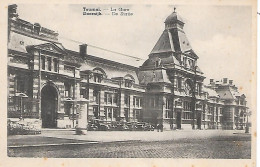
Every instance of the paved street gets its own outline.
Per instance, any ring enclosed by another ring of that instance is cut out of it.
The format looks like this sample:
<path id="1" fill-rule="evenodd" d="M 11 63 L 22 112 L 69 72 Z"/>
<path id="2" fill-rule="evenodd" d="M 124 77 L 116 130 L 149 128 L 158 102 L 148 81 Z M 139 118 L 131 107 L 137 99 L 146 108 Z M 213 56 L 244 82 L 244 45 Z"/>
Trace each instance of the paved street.
<path id="1" fill-rule="evenodd" d="M 8 137 L 8 155 L 18 157 L 42 157 L 87 158 L 221 158 L 226 159 L 251 158 L 251 136 L 240 131 L 188 131 L 176 131 L 154 132 L 90 132 L 86 135 L 79 136 L 75 135 L 73 131 L 50 131 L 46 130 L 41 135 L 31 136 L 12 136 Z"/>

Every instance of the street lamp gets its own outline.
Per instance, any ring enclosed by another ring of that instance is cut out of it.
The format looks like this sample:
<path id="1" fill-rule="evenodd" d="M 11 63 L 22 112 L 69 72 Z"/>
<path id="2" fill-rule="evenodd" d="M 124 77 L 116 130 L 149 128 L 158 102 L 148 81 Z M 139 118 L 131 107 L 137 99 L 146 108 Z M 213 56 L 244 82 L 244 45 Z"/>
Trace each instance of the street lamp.
<path id="1" fill-rule="evenodd" d="M 24 118 L 23 117 L 22 114 L 23 116 L 23 100 L 21 99 L 25 98 L 29 98 L 28 97 L 25 93 L 16 93 L 15 95 L 16 97 L 20 97 L 21 98 L 20 101 L 20 107 L 21 105 L 20 110 L 20 119 Z"/>

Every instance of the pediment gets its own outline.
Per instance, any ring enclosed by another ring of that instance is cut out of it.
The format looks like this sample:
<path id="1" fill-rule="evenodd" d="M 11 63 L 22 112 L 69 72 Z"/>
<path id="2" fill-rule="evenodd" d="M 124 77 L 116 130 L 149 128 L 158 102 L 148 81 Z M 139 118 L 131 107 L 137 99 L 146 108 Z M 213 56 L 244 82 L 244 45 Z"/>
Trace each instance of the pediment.
<path id="1" fill-rule="evenodd" d="M 59 46 L 57 44 L 53 43 L 45 43 L 43 44 L 38 45 L 34 45 L 27 47 L 30 49 L 35 49 L 44 51 L 53 53 L 58 54 L 67 54 L 67 53 L 64 48 L 60 43 Z"/>

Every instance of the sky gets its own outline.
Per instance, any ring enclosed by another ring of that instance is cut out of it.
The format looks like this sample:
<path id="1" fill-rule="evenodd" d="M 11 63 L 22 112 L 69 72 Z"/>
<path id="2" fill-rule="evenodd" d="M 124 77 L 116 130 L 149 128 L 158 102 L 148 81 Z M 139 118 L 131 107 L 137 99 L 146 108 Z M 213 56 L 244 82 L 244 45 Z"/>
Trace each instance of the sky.
<path id="1" fill-rule="evenodd" d="M 192 6 L 184 5 L 126 5 L 92 5 L 84 4 L 68 5 L 22 4 L 18 4 L 18 13 L 20 18 L 34 23 L 35 22 L 39 23 L 44 27 L 54 30 L 59 33 L 59 37 L 66 38 L 96 46 L 143 59 L 143 61 L 147 59 L 149 54 L 158 40 L 164 29 L 164 22 L 167 16 L 173 12 L 175 6 L 177 12 L 183 19 L 185 23 L 184 30 L 195 53 L 199 56 L 198 63 L 199 66 L 206 76 L 205 83 L 209 83 L 210 78 L 220 80 L 225 77 L 234 80 L 234 84 L 238 86 L 240 92 L 245 94 L 249 102 L 249 107 L 251 101 L 250 97 L 252 76 L 255 75 L 252 71 L 252 20 L 251 16 L 252 12 L 250 6 L 216 6 L 199 5 Z M 110 15 L 92 16 L 83 15 L 83 7 L 90 8 L 100 8 L 102 12 Z M 112 16 L 111 13 L 111 7 L 116 9 L 120 8 L 129 9 L 133 16 Z"/>

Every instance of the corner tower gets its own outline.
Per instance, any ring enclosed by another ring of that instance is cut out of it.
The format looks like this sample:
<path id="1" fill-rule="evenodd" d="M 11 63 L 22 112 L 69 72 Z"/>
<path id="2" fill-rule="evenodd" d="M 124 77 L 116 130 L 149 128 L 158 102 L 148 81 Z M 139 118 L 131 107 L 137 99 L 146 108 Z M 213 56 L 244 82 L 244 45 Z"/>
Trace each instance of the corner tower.
<path id="1" fill-rule="evenodd" d="M 139 75 L 140 84 L 146 85 L 147 89 L 146 90 L 145 105 L 144 120 L 156 123 L 163 123 L 165 128 L 176 128 L 180 129 L 185 128 L 201 129 L 201 121 L 204 95 L 202 88 L 204 77 L 202 72 L 197 65 L 198 56 L 197 55 L 192 48 L 190 43 L 184 31 L 184 21 L 177 13 L 174 7 L 174 11 L 166 18 L 164 31 L 148 56 L 149 57 L 140 68 Z"/>

